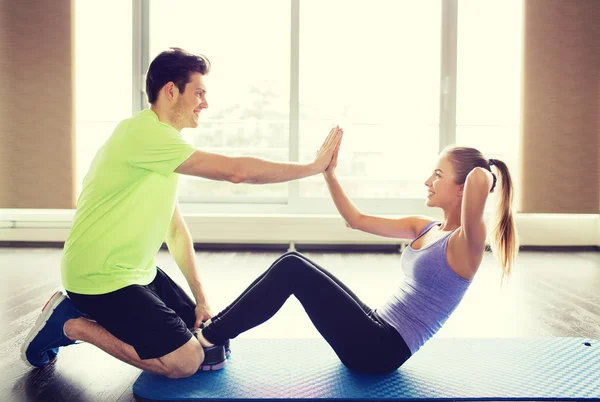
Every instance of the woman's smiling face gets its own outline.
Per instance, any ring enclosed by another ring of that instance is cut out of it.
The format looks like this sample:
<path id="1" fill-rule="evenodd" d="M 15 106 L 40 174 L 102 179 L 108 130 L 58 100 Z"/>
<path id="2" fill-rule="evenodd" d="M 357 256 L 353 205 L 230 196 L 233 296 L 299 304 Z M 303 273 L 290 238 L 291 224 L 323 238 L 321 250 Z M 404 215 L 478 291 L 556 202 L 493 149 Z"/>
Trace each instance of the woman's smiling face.
<path id="1" fill-rule="evenodd" d="M 441 207 L 439 208 L 449 207 L 461 199 L 463 185 L 456 184 L 455 179 L 455 170 L 451 161 L 447 154 L 442 154 L 439 158 L 435 167 L 430 177 L 426 180 L 425 184 L 427 188 L 427 198 L 426 205 L 430 207 Z"/>

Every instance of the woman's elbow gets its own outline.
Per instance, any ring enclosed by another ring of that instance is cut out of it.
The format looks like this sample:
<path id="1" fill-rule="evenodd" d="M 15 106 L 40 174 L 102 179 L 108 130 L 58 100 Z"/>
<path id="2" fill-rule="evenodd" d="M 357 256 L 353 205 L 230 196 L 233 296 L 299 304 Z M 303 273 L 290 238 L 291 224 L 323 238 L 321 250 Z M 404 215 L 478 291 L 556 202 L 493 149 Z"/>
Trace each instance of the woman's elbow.
<path id="1" fill-rule="evenodd" d="M 488 172 L 484 169 L 480 167 L 476 167 L 467 175 L 467 179 L 478 180 L 484 180 L 486 177 Z"/>
<path id="2" fill-rule="evenodd" d="M 476 167 L 469 173 L 466 179 L 465 183 L 471 183 L 477 185 L 486 185 L 489 180 L 489 175 L 491 178 L 491 173 L 480 167 Z"/>
<path id="3" fill-rule="evenodd" d="M 360 230 L 360 217 L 356 217 L 358 218 L 350 219 L 346 219 L 345 221 L 346 227 L 347 227 L 354 230 Z"/>

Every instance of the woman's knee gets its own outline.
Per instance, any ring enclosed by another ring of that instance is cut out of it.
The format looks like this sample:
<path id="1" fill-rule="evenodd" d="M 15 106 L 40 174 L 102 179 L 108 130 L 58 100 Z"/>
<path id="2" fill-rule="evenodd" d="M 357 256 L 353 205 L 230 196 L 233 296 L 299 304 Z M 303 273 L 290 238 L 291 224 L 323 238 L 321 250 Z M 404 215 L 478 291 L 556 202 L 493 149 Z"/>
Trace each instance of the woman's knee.
<path id="1" fill-rule="evenodd" d="M 278 257 L 265 272 L 269 272 L 279 265 L 284 259 L 298 257 L 300 254 L 295 251 L 291 251 L 283 254 Z"/>
<path id="2" fill-rule="evenodd" d="M 305 262 L 305 264 L 310 265 L 313 267 L 318 268 L 320 269 L 318 265 L 313 261 L 309 258 L 303 254 L 297 251 L 291 251 L 286 253 L 282 256 L 293 256 Z"/>
<path id="3" fill-rule="evenodd" d="M 286 275 L 290 275 L 307 269 L 306 261 L 299 256 L 296 252 L 288 252 L 282 256 L 272 269 L 273 273 L 285 272 Z"/>
<path id="4" fill-rule="evenodd" d="M 300 252 L 293 250 L 295 251 L 289 251 L 283 254 L 283 256 L 297 256 L 301 257 L 303 256 Z"/>

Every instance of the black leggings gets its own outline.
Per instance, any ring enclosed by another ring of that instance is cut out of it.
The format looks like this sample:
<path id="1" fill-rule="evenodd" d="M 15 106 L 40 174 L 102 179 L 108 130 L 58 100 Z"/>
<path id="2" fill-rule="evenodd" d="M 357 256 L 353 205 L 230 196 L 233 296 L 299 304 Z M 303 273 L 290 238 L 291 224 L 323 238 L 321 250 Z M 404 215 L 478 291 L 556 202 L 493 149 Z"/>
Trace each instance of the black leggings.
<path id="1" fill-rule="evenodd" d="M 220 344 L 266 321 L 274 315 L 291 295 L 295 296 L 301 303 L 316 328 L 333 349 L 344 365 L 351 369 L 366 372 L 388 372 L 396 370 L 411 356 L 410 350 L 398 332 L 383 320 L 351 291 L 331 274 L 311 261 L 300 253 L 292 252 L 281 256 L 232 303 L 224 310 L 212 318 L 212 323 L 201 332 L 211 343 Z"/>

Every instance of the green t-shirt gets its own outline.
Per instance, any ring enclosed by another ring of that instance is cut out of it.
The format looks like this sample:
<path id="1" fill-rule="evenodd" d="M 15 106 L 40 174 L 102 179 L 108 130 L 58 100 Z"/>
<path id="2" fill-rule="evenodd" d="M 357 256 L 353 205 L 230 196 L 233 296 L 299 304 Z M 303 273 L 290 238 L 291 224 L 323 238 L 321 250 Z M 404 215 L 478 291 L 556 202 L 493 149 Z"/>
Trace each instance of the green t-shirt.
<path id="1" fill-rule="evenodd" d="M 118 124 L 110 138 L 98 151 L 83 182 L 83 188 L 77 203 L 77 209 L 71 230 L 65 244 L 61 265 L 63 285 L 67 291 L 83 294 L 104 294 L 133 284 L 146 285 L 154 279 L 156 272 L 154 258 L 166 235 L 175 205 L 178 177 L 174 170 L 196 150 L 185 141 L 176 129 L 160 121 L 153 110 L 145 110 Z"/>

